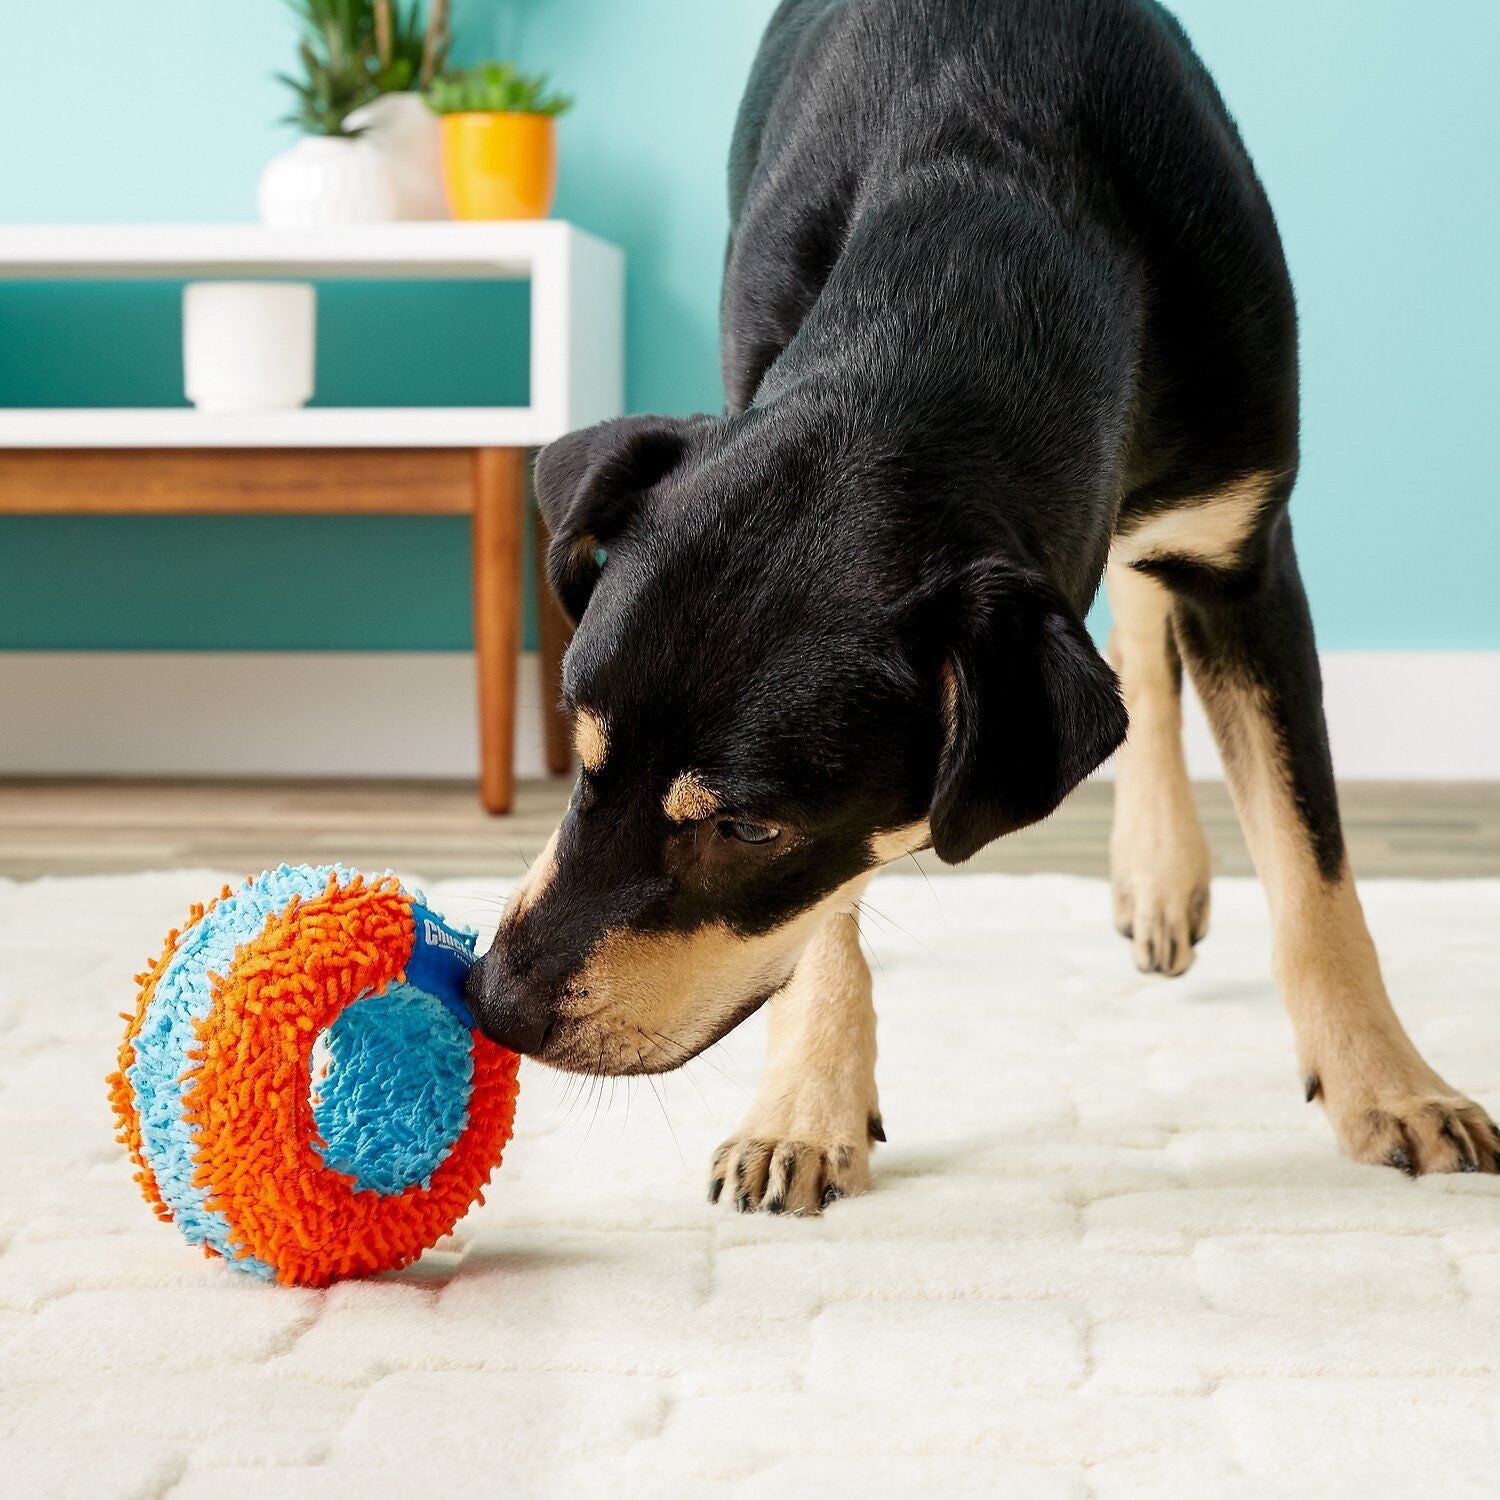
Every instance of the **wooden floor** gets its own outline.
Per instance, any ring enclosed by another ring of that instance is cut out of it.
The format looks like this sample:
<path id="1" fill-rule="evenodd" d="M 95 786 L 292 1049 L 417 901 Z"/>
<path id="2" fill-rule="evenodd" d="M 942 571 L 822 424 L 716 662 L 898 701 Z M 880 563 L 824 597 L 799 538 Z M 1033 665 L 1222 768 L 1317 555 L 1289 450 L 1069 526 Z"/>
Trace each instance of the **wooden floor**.
<path id="1" fill-rule="evenodd" d="M 517 874 L 533 858 L 560 817 L 569 794 L 566 782 L 522 782 L 512 816 L 491 819 L 480 811 L 472 784 L 450 782 L 328 782 L 0 780 L 0 877 L 23 878 L 191 867 L 250 874 L 278 863 L 341 861 L 373 871 L 391 866 L 432 879 L 456 876 Z M 1354 868 L 1360 876 L 1468 877 L 1500 875 L 1500 784 L 1351 784 L 1342 791 Z M 1111 789 L 1106 783 L 1085 784 L 1049 822 L 993 845 L 964 867 L 967 871 L 1106 873 Z M 1222 785 L 1200 785 L 1198 799 L 1220 873 L 1248 873 L 1245 850 Z M 927 855 L 923 867 L 935 875 L 947 869 Z"/>

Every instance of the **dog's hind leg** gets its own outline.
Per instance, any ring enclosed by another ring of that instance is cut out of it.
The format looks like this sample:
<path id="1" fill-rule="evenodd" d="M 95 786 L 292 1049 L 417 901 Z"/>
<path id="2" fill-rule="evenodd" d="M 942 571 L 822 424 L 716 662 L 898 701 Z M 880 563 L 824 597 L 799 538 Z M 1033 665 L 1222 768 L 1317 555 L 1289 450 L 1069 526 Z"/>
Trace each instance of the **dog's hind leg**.
<path id="1" fill-rule="evenodd" d="M 1182 747 L 1181 668 L 1171 620 L 1172 598 L 1165 587 L 1121 561 L 1112 561 L 1106 576 L 1113 619 L 1108 655 L 1121 679 L 1129 718 L 1129 736 L 1117 755 L 1111 861 L 1116 928 L 1131 942 L 1133 959 L 1140 970 L 1175 976 L 1184 973 L 1193 962 L 1194 946 L 1206 932 L 1209 910 L 1210 856 L 1190 786 Z"/>
<path id="2" fill-rule="evenodd" d="M 753 1106 L 740 1131 L 720 1146 L 713 1159 L 710 1198 L 724 1198 L 741 1212 L 816 1214 L 835 1199 L 864 1191 L 869 1181 L 869 1155 L 872 1142 L 884 1139 L 875 1086 L 875 1019 L 870 972 L 860 945 L 857 915 L 850 909 L 829 915 L 805 949 L 788 984 L 769 1001 L 769 1042 L 766 1069 Z"/>
<path id="3" fill-rule="evenodd" d="M 1275 972 L 1293 1023 L 1308 1099 L 1321 1098 L 1344 1149 L 1359 1161 L 1395 1166 L 1408 1172 L 1500 1171 L 1500 1135 L 1483 1110 L 1448 1086 L 1419 1055 L 1390 1003 L 1347 860 L 1322 707 L 1320 675 L 1311 622 L 1284 508 L 1274 503 L 1256 522 L 1239 555 L 1206 567 L 1179 557 L 1146 562 L 1174 587 L 1174 630 L 1211 720 L 1252 856 L 1265 888 L 1272 916 Z"/>

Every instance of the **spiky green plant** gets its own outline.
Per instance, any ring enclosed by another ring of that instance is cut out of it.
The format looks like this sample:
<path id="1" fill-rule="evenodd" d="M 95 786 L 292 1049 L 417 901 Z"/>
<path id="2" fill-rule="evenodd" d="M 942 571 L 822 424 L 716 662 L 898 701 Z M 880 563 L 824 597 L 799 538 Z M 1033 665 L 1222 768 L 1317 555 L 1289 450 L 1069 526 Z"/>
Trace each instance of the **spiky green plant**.
<path id="1" fill-rule="evenodd" d="M 548 74 L 522 74 L 511 63 L 487 63 L 471 69 L 447 73 L 432 79 L 425 96 L 430 107 L 438 114 L 479 112 L 492 113 L 522 113 L 556 116 L 570 108 L 573 102 L 570 97 L 550 91 Z"/>
<path id="2" fill-rule="evenodd" d="M 429 0 L 428 12 L 420 65 L 417 77 L 418 87 L 425 90 L 446 68 L 452 40 L 450 0 Z"/>
<path id="3" fill-rule="evenodd" d="M 413 0 L 404 10 L 399 0 L 373 0 L 373 28 L 377 74 L 382 93 L 425 87 L 428 81 L 445 66 L 451 42 L 447 0 L 431 0 L 424 20 L 420 0 Z"/>
<path id="4" fill-rule="evenodd" d="M 364 58 L 350 59 L 336 51 L 322 57 L 305 40 L 298 48 L 304 76 L 276 75 L 294 92 L 295 104 L 283 121 L 295 126 L 306 134 L 336 137 L 357 137 L 362 128 L 349 125 L 349 116 L 381 93 Z"/>
<path id="5" fill-rule="evenodd" d="M 298 47 L 302 76 L 277 75 L 293 92 L 296 103 L 285 121 L 312 135 L 355 136 L 361 131 L 348 125 L 348 116 L 381 94 L 424 86 L 445 64 L 451 40 L 449 0 L 429 0 L 424 19 L 421 0 L 402 5 L 401 0 L 286 0 L 302 34 Z"/>
<path id="6" fill-rule="evenodd" d="M 284 120 L 310 135 L 353 137 L 361 132 L 348 124 L 348 116 L 381 92 L 375 73 L 373 14 L 368 0 L 286 0 L 303 32 L 297 48 L 303 76 L 276 75 L 294 94 L 295 104 Z"/>

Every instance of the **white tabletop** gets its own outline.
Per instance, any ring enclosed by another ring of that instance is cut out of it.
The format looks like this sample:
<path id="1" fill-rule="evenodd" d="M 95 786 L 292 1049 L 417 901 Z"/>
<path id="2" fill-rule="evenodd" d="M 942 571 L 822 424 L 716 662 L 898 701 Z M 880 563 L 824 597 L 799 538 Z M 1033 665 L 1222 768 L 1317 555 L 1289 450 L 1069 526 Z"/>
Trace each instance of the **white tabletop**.
<path id="1" fill-rule="evenodd" d="M 257 224 L 0 225 L 0 280 L 256 278 L 290 276 L 324 279 L 523 279 L 531 281 L 530 403 L 524 407 L 312 408 L 240 415 L 206 414 L 191 408 L 0 409 L 0 448 L 232 447 L 534 447 L 581 426 L 620 415 L 623 404 L 624 257 L 617 248 L 563 221 L 394 223 L 311 229 L 279 229 Z"/>
<path id="2" fill-rule="evenodd" d="M 306 229 L 274 228 L 259 224 L 46 224 L 0 225 L 0 279 L 153 278 L 282 274 L 326 277 L 526 279 L 540 260 L 560 258 L 581 242 L 603 243 L 564 221 L 386 223 Z"/>

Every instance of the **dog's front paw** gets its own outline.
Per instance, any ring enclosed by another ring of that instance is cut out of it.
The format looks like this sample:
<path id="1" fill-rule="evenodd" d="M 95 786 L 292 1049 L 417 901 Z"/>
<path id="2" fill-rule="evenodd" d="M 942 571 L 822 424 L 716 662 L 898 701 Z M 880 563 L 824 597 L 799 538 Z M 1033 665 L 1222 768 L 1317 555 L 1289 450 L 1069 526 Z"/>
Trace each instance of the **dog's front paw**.
<path id="1" fill-rule="evenodd" d="M 836 1199 L 864 1192 L 870 1181 L 870 1145 L 885 1140 L 874 1076 L 876 1045 L 869 970 L 860 949 L 857 923 L 849 912 L 839 912 L 827 919 L 802 955 L 790 983 L 770 1001 L 768 1061 L 754 1105 L 739 1131 L 720 1146 L 713 1159 L 709 1199 L 726 1201 L 739 1211 L 815 1216 Z"/>
<path id="2" fill-rule="evenodd" d="M 1410 1175 L 1462 1172 L 1500 1173 L 1500 1129 L 1481 1106 L 1452 1090 L 1420 1061 L 1414 1066 L 1374 1080 L 1313 1073 L 1307 1079 L 1308 1098 L 1321 1096 L 1344 1151 L 1359 1162 L 1393 1167 Z"/>
<path id="3" fill-rule="evenodd" d="M 1195 884 L 1178 893 L 1147 889 L 1141 896 L 1129 885 L 1116 885 L 1114 892 L 1115 929 L 1131 943 L 1132 959 L 1139 972 L 1179 977 L 1192 966 L 1196 946 L 1206 933 L 1209 902 L 1208 886 Z"/>
<path id="4" fill-rule="evenodd" d="M 1192 965 L 1195 948 L 1207 932 L 1210 898 L 1207 846 L 1185 848 L 1159 866 L 1149 864 L 1121 869 L 1118 859 L 1113 888 L 1115 929 L 1131 943 L 1133 961 L 1140 972 L 1179 977 Z"/>
<path id="5" fill-rule="evenodd" d="M 1115 928 L 1131 944 L 1132 958 L 1139 971 L 1178 977 L 1192 966 L 1196 946 L 1206 934 L 1209 919 L 1211 864 L 1209 849 L 1191 803 L 1163 795 L 1142 808 L 1139 791 L 1118 804 L 1111 853 Z"/>
<path id="6" fill-rule="evenodd" d="M 822 1139 L 771 1138 L 772 1133 L 741 1132 L 723 1143 L 713 1157 L 709 1195 L 711 1203 L 724 1198 L 739 1212 L 765 1211 L 773 1214 L 816 1215 L 837 1199 L 863 1193 L 869 1185 L 870 1140 L 884 1138 L 878 1115 L 869 1121 L 867 1139 Z"/>

